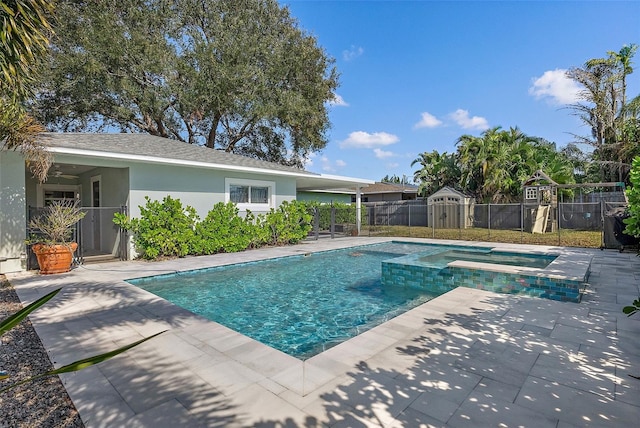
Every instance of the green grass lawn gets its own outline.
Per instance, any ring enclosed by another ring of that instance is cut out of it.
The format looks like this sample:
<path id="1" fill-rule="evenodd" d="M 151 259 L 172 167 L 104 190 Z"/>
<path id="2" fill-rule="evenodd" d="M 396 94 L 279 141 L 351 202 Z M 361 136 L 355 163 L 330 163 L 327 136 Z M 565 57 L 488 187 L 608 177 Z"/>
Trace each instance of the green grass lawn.
<path id="1" fill-rule="evenodd" d="M 534 234 L 517 230 L 492 230 L 481 228 L 453 229 L 436 229 L 434 234 L 433 228 L 427 227 L 386 226 L 363 226 L 361 230 L 361 236 L 383 236 L 446 239 L 525 244 L 534 244 L 556 246 L 592 248 L 600 248 L 602 244 L 602 236 L 600 231 L 561 230 L 554 233 Z"/>

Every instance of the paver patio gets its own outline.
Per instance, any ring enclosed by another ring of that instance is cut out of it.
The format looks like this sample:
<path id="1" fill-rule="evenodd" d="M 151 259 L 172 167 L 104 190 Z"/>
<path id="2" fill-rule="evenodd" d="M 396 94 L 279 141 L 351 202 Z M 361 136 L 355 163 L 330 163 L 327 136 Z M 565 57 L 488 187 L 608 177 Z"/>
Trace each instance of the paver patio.
<path id="1" fill-rule="evenodd" d="M 137 261 L 82 266 L 67 274 L 48 277 L 27 274 L 8 277 L 25 304 L 62 285 L 63 292 L 29 317 L 56 367 L 164 330 L 164 334 L 98 366 L 62 376 L 62 380 L 87 427 L 231 427 L 235 426 L 338 427 L 421 427 L 530 426 L 534 427 L 635 426 L 640 418 L 640 382 L 628 374 L 640 375 L 640 315 L 628 319 L 620 309 L 639 296 L 640 257 L 611 250 L 582 250 L 594 256 L 588 286 L 581 303 L 566 303 L 523 296 L 504 295 L 460 287 L 304 362 L 208 321 L 127 283 L 123 279 L 386 241 L 389 238 L 350 238 L 303 243 L 295 246 L 150 263 Z M 413 239 L 418 242 L 443 242 Z"/>

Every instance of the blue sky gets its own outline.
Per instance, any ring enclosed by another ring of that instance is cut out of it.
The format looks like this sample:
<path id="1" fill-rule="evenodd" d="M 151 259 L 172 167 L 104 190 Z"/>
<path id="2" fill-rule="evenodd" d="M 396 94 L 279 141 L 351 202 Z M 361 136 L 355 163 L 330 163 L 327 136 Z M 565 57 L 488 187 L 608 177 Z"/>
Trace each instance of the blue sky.
<path id="1" fill-rule="evenodd" d="M 545 138 L 561 147 L 574 140 L 571 134 L 589 135 L 589 131 L 564 107 L 575 99 L 576 87 L 564 78 L 564 69 L 585 64 L 588 59 L 606 56 L 607 51 L 617 51 L 625 44 L 640 43 L 640 1 L 508 1 L 410 1 L 280 0 L 308 33 L 315 36 L 328 55 L 334 58 L 340 75 L 337 103 L 330 108 L 331 127 L 328 147 L 310 159 L 307 169 L 315 172 L 380 180 L 384 175 L 413 176 L 412 160 L 424 151 L 455 152 L 455 141 L 463 134 L 478 135 L 490 126 L 518 127 L 526 134 Z M 640 95 L 640 54 L 636 54 L 634 63 L 637 71 L 628 77 L 628 93 L 632 96 Z"/>

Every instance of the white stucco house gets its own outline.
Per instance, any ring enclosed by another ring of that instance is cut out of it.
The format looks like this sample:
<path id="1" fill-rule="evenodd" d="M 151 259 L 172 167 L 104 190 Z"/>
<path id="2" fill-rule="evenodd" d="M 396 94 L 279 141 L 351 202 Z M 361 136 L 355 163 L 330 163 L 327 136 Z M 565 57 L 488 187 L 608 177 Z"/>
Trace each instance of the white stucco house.
<path id="1" fill-rule="evenodd" d="M 153 200 L 160 200 L 169 195 L 196 209 L 202 219 L 216 202 L 236 202 L 241 211 L 249 209 L 255 213 L 265 212 L 285 201 L 296 200 L 298 192 L 351 188 L 360 199 L 360 188 L 373 183 L 372 180 L 317 174 L 295 168 L 145 134 L 67 133 L 47 133 L 42 135 L 55 159 L 46 182 L 39 184 L 30 174 L 21 155 L 15 151 L 0 150 L 0 273 L 24 270 L 25 243 L 29 213 L 34 207 L 42 207 L 54 200 L 76 198 L 83 207 L 92 207 L 91 218 L 84 222 L 83 239 L 88 249 L 96 254 L 114 254 L 124 248 L 130 254 L 132 249 L 129 243 L 118 242 L 118 231 L 111 221 L 116 210 L 126 210 L 131 217 L 139 216 L 139 206 L 144 206 L 146 196 Z"/>

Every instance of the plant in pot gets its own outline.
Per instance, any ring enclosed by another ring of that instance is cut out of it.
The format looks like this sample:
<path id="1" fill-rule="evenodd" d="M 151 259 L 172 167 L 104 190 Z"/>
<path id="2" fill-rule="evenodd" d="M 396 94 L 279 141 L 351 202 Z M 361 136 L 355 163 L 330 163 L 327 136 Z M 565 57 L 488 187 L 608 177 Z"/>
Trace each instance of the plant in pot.
<path id="1" fill-rule="evenodd" d="M 53 274 L 67 272 L 71 269 L 71 265 L 73 258 L 73 253 L 77 248 L 77 242 L 70 242 L 75 224 L 83 218 L 85 214 L 75 201 L 55 201 L 44 209 L 39 215 L 30 221 L 29 226 L 34 235 L 27 241 L 32 244 L 32 249 L 37 258 L 41 274 Z"/>

